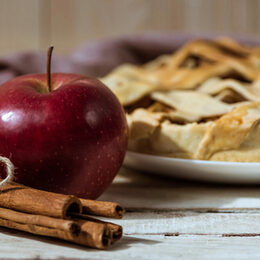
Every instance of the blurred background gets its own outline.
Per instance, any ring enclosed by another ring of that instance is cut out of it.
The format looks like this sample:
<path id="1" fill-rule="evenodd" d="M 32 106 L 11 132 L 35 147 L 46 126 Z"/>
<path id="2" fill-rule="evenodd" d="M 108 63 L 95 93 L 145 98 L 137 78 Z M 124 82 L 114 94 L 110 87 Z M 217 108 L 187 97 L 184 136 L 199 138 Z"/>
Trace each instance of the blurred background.
<path id="1" fill-rule="evenodd" d="M 155 31 L 170 32 L 201 32 L 206 33 L 210 32 L 240 34 L 254 36 L 260 35 L 260 0 L 0 0 L 0 55 L 25 50 L 46 50 L 47 46 L 51 43 L 55 45 L 55 52 L 60 53 L 67 53 L 86 42 L 114 36 Z"/>

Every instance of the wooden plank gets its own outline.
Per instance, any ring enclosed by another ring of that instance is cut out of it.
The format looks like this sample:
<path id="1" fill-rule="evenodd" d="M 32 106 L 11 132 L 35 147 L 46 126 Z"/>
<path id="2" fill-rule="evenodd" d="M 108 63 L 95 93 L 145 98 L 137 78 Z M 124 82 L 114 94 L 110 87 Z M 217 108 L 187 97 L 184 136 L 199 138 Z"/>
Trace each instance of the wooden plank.
<path id="1" fill-rule="evenodd" d="M 40 45 L 40 29 L 39 12 L 40 0 L 26 0 L 22 1 L 18 0 L 1 0 L 0 5 L 0 33 L 1 37 L 0 44 L 0 54 L 7 53 L 15 52 L 23 50 L 34 49 L 38 49 Z"/>
<path id="2" fill-rule="evenodd" d="M 52 37 L 51 32 L 52 34 L 51 23 L 51 0 L 40 0 L 39 3 L 38 7 L 39 31 L 39 44 L 38 49 L 40 50 L 47 51 L 48 47 L 53 44 L 52 41 Z"/>
<path id="3" fill-rule="evenodd" d="M 242 0 L 219 0 L 215 1 L 201 0 L 192 1 L 188 0 L 184 0 L 185 4 L 184 18 L 185 22 L 184 25 L 184 29 L 194 32 L 211 32 L 226 33 L 241 34 L 241 33 L 249 35 L 250 34 L 257 34 L 259 31 L 259 24 L 260 20 L 257 12 L 260 2 L 257 0 L 246 1 Z"/>
<path id="4" fill-rule="evenodd" d="M 241 34 L 242 33 L 248 35 L 259 34 L 260 18 L 258 14 L 259 6 L 260 1 L 254 0 L 249 2 L 242 0 L 217 0 L 213 1 L 203 0 L 198 0 L 194 1 L 188 0 L 130 0 L 126 1 L 116 0 L 56 0 L 51 2 L 51 20 L 52 40 L 56 47 L 61 52 L 69 52 L 85 42 L 125 34 L 130 34 L 143 33 L 149 31 L 154 31 L 169 32 L 178 31 L 212 33 L 212 32 Z"/>
<path id="5" fill-rule="evenodd" d="M 56 46 L 56 51 L 66 53 L 71 51 L 85 42 L 125 34 L 143 33 L 149 31 L 158 31 L 171 32 L 176 31 L 197 32 L 242 33 L 248 35 L 258 35 L 260 31 L 260 19 L 258 12 L 260 5 L 260 1 L 256 0 L 250 0 L 250 2 L 242 0 L 216 0 L 212 1 L 204 0 L 198 0 L 194 1 L 186 0 L 130 0 L 126 1 L 116 0 L 57 0 L 53 1 L 49 0 L 1 0 L 0 5 L 0 33 L 1 37 L 0 46 L 0 54 L 13 52 L 28 49 L 41 49 L 46 50 L 46 46 L 52 43 Z"/>
<path id="6" fill-rule="evenodd" d="M 169 233 L 174 234 L 185 234 L 192 235 L 196 234 L 207 235 L 228 235 L 232 236 L 235 235 L 260 236 L 260 213 L 199 213 L 191 211 L 186 211 L 154 212 L 136 212 L 128 213 L 123 220 L 119 220 L 113 221 L 123 225 L 125 234 L 165 234 Z"/>
<path id="7" fill-rule="evenodd" d="M 6 230 L 4 234 L 0 232 L 1 254 L 1 258 L 6 258 L 55 259 L 67 258 L 78 259 L 111 259 L 115 260 L 128 259 L 138 259 L 142 260 L 159 259 L 244 259 L 258 259 L 260 256 L 260 237 L 231 237 L 209 236 L 161 236 L 163 235 L 145 236 L 141 235 L 135 236 L 126 236 L 117 244 L 109 249 L 104 251 L 100 250 L 95 250 L 68 244 L 50 239 L 42 239 L 36 240 L 30 235 L 24 235 L 20 233 L 15 234 L 11 234 Z"/>
<path id="8" fill-rule="evenodd" d="M 196 209 L 202 211 L 218 211 L 223 212 L 223 210 L 241 211 L 250 209 L 255 210 L 260 210 L 260 191 L 259 187 L 249 186 L 235 186 L 229 185 L 198 183 L 194 182 L 180 181 L 168 178 L 141 173 L 136 173 L 133 171 L 122 168 L 120 173 L 114 182 L 100 198 L 102 200 L 116 201 L 120 203 L 125 207 L 129 209 L 138 211 L 148 209 L 148 210 L 159 209 L 165 210 L 170 209 L 179 210 L 188 209 Z"/>

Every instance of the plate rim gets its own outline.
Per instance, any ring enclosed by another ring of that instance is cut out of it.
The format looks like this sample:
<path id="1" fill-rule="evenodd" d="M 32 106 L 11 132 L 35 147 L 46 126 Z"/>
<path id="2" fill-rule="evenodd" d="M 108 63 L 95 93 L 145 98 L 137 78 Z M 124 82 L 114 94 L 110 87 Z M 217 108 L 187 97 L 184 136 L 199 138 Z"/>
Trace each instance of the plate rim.
<path id="1" fill-rule="evenodd" d="M 260 162 L 240 162 L 220 161 L 214 161 L 204 160 L 192 159 L 178 158 L 170 157 L 159 155 L 149 154 L 131 151 L 127 150 L 126 153 L 126 155 L 137 156 L 141 159 L 142 157 L 146 157 L 146 159 L 152 159 L 150 158 L 159 159 L 165 161 L 169 161 L 183 163 L 203 164 L 206 165 L 213 165 L 217 164 L 220 166 L 244 166 L 242 167 L 249 166 L 259 166 L 260 168 Z"/>

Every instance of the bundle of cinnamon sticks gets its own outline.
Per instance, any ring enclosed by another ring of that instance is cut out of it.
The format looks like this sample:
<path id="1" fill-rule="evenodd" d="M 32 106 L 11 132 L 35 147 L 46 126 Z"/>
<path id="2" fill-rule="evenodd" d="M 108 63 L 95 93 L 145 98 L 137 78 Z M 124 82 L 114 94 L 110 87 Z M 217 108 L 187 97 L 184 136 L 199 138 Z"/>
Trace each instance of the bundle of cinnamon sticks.
<path id="1" fill-rule="evenodd" d="M 100 249 L 104 249 L 121 238 L 122 234 L 122 227 L 116 224 L 99 220 L 89 216 L 90 215 L 113 218 L 123 218 L 124 210 L 119 204 L 112 202 L 106 202 L 82 199 L 69 195 L 58 194 L 39 190 L 24 186 L 17 183 L 11 182 L 0 189 L 0 226 L 19 230 L 43 236 L 54 237 L 82 245 Z"/>

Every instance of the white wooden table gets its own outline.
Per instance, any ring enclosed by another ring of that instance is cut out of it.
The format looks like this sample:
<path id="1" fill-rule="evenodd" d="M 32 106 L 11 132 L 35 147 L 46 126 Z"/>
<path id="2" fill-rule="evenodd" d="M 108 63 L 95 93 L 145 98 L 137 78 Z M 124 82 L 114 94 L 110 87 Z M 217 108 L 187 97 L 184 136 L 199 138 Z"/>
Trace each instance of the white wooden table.
<path id="1" fill-rule="evenodd" d="M 105 251 L 90 249 L 51 239 L 43 238 L 2 228 L 0 230 L 0 258 L 30 258 L 53 259 L 61 258 L 84 259 L 182 259 L 260 259 L 260 186 L 248 187 L 203 184 L 172 180 L 134 172 L 123 168 L 120 173 L 108 190 L 104 193 L 100 199 L 105 200 L 117 201 L 127 208 L 127 212 L 123 220 L 112 220 L 124 227 L 124 236 L 121 241 Z"/>

